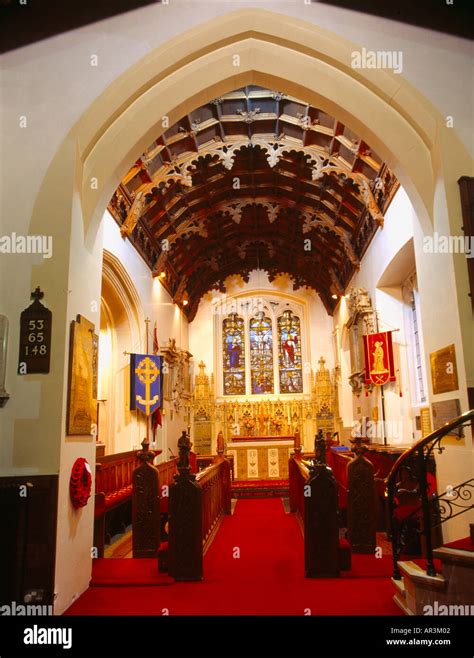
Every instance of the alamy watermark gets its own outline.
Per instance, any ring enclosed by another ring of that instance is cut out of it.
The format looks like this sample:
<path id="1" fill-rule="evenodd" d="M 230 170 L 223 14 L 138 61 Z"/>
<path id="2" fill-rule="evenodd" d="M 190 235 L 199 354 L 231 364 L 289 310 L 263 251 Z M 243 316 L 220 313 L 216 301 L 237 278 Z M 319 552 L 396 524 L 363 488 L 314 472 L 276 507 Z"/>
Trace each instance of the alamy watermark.
<path id="1" fill-rule="evenodd" d="M 42 254 L 44 259 L 52 258 L 53 240 L 52 236 L 38 235 L 18 235 L 14 232 L 10 235 L 6 235 L 0 236 L 0 253 L 5 254 Z"/>
<path id="2" fill-rule="evenodd" d="M 465 253 L 467 258 L 474 258 L 474 236 L 466 236 L 440 235 L 436 230 L 432 236 L 425 236 L 423 239 L 423 253 Z"/>
<path id="3" fill-rule="evenodd" d="M 423 615 L 434 616 L 474 616 L 474 604 L 443 604 L 439 605 L 438 601 L 435 600 L 433 604 L 434 605 L 428 604 L 423 607 Z"/>
<path id="4" fill-rule="evenodd" d="M 354 421 L 352 425 L 351 434 L 352 438 L 385 439 L 395 444 L 403 441 L 403 421 L 398 421 L 386 420 L 384 421 L 380 420 L 376 421 L 364 418 L 360 421 Z"/>
<path id="5" fill-rule="evenodd" d="M 402 51 L 371 51 L 363 47 L 361 51 L 353 51 L 351 54 L 351 67 L 355 69 L 390 69 L 397 74 L 401 74 L 403 69 L 403 55 Z"/>
<path id="6" fill-rule="evenodd" d="M 72 646 L 72 628 L 46 628 L 35 625 L 29 628 L 25 628 L 23 642 L 27 645 L 62 645 L 63 649 L 70 649 Z"/>
<path id="7" fill-rule="evenodd" d="M 0 616 L 53 616 L 53 605 L 44 605 L 40 604 L 36 605 L 30 604 L 20 604 L 14 601 L 9 604 L 0 605 Z"/>

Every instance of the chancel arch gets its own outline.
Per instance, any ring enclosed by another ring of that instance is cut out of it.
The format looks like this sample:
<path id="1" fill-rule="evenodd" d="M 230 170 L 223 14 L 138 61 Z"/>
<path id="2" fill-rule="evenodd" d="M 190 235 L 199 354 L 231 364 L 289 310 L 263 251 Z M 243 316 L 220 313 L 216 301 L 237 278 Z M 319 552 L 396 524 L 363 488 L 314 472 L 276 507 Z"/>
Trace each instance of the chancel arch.
<path id="1" fill-rule="evenodd" d="M 432 103 L 404 77 L 382 70 L 353 70 L 350 55 L 357 45 L 333 31 L 274 12 L 245 10 L 229 13 L 192 28 L 173 39 L 152 41 L 151 50 L 140 60 L 135 48 L 132 58 L 136 63 L 112 82 L 99 66 L 93 87 L 94 101 L 78 99 L 73 111 L 64 108 L 65 117 L 50 143 L 61 144 L 35 179 L 25 213 L 12 206 L 11 231 L 21 226 L 25 234 L 52 235 L 56 257 L 30 269 L 18 261 L 18 279 L 8 296 L 7 313 L 17 318 L 21 308 L 14 296 L 42 285 L 57 328 L 50 380 L 34 381 L 38 411 L 35 417 L 16 418 L 9 407 L 4 410 L 9 433 L 3 448 L 8 467 L 22 472 L 59 473 L 56 609 L 61 613 L 90 581 L 90 540 L 94 509 L 84 508 L 79 524 L 69 502 L 67 480 L 74 460 L 81 455 L 94 462 L 95 447 L 88 437 L 65 437 L 67 334 L 71 321 L 81 312 L 105 332 L 103 348 L 115 354 L 116 371 L 125 391 L 122 349 L 145 349 L 139 331 L 145 315 L 127 294 L 111 268 L 104 289 L 103 322 L 90 301 L 100 299 L 102 242 L 100 233 L 104 211 L 117 188 L 154 142 L 167 156 L 166 184 L 145 191 L 169 202 L 163 217 L 141 217 L 141 201 L 149 201 L 138 190 L 123 219 L 137 211 L 135 248 L 151 272 L 161 277 L 150 234 L 168 239 L 177 253 L 178 276 L 172 271 L 173 261 L 165 263 L 163 282 L 172 281 L 159 303 L 177 307 L 177 320 L 163 321 L 161 342 L 177 337 L 183 348 L 194 330 L 196 346 L 202 338 L 193 316 L 206 294 L 227 293 L 225 281 L 237 272 L 245 278 L 258 266 L 272 278 L 289 274 L 296 288 L 314 287 L 316 305 L 323 299 L 328 325 L 351 286 L 369 287 L 373 303 L 378 305 L 375 274 L 369 283 L 357 279 L 370 238 L 381 234 L 379 223 L 364 234 L 364 224 L 353 217 L 353 208 L 380 220 L 357 164 L 352 172 L 352 155 L 364 163 L 375 152 L 406 190 L 416 213 L 415 247 L 422 322 L 425 328 L 425 357 L 452 341 L 458 354 L 460 408 L 467 409 L 467 388 L 474 366 L 468 347 L 472 329 L 470 308 L 461 302 L 468 293 L 465 263 L 451 255 L 441 256 L 442 266 L 436 269 L 421 247 L 423 234 L 433 230 L 456 234 L 462 231 L 457 179 L 470 170 L 471 161 L 454 128 L 447 128 L 443 111 Z M 272 395 L 243 395 L 244 412 L 263 427 L 270 423 L 272 432 L 301 430 L 304 446 L 310 448 L 317 426 L 331 430 L 335 383 L 345 376 L 343 358 L 330 352 L 331 328 L 325 332 L 316 350 L 308 337 L 308 313 L 299 314 L 295 297 L 291 308 L 302 322 L 303 393 L 277 394 L 278 377 Z M 212 441 L 221 427 L 228 439 L 237 415 L 222 395 L 222 331 L 210 330 L 208 374 L 202 368 L 200 414 L 207 415 Z M 244 105 L 228 124 L 246 129 L 244 144 L 218 157 L 205 149 L 211 130 L 207 115 L 193 117 L 188 126 L 180 123 L 212 101 L 250 87 Z M 220 219 L 215 232 L 200 236 L 199 213 L 187 183 L 193 178 L 202 193 L 214 177 L 250 178 L 258 170 L 261 184 L 273 189 L 272 178 L 278 180 L 279 199 L 245 189 L 224 204 L 210 192 L 206 220 Z M 256 87 L 307 105 L 269 117 L 248 102 Z M 199 248 L 197 266 L 187 273 L 186 256 L 193 255 L 193 245 L 210 237 L 214 245 L 238 243 L 241 251 L 230 249 L 224 270 L 221 248 L 213 261 L 213 251 Z M 302 254 L 297 269 L 288 253 L 296 228 L 318 244 L 323 253 Z M 331 142 L 342 147 L 325 162 L 310 163 L 308 148 L 323 147 L 325 128 L 331 130 Z M 31 393 L 30 382 L 17 376 L 8 359 L 16 410 Z M 343 379 L 350 412 L 344 418 L 345 430 L 371 403 L 354 398 Z M 193 142 L 193 170 L 172 171 L 182 165 L 180 147 Z M 176 404 L 165 420 L 178 436 L 184 420 Z M 272 123 L 265 144 L 258 144 L 248 127 Z M 312 391 L 317 381 L 329 402 L 319 404 Z M 71 554 L 79 567 L 75 579 L 69 577 Z M 38 117 L 50 122 L 47 105 L 38 108 Z M 279 348 L 272 352 L 274 375 L 279 366 Z M 313 206 L 304 200 L 303 187 L 311 191 Z M 196 215 L 195 224 L 183 215 L 190 207 Z M 269 402 L 273 405 L 269 414 L 255 406 Z M 139 442 L 122 431 L 129 448 Z M 315 189 L 329 183 L 336 195 Z M 334 118 L 333 129 L 324 124 L 324 115 Z M 237 68 L 232 61 L 236 51 L 241 59 Z M 252 230 L 256 225 L 262 230 L 257 240 Z M 34 445 L 29 440 L 32 429 L 36 432 Z M 273 129 L 285 124 L 286 134 Z M 54 49 L 59 37 L 46 44 Z M 177 235 L 166 235 L 175 224 Z M 433 398 L 428 375 L 428 397 Z M 314 376 L 304 370 L 307 361 Z M 279 333 L 272 325 L 272 340 Z M 134 427 L 128 420 L 120 427 Z"/>

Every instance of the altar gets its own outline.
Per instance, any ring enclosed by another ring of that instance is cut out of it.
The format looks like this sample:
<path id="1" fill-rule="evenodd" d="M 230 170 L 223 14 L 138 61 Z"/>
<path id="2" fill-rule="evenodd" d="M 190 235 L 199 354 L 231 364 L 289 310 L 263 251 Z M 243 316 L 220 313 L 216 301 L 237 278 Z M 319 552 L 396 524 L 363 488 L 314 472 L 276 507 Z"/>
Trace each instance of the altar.
<path id="1" fill-rule="evenodd" d="M 245 436 L 235 435 L 227 444 L 227 454 L 232 454 L 234 458 L 234 479 L 239 480 L 247 480 L 256 479 L 260 480 L 277 479 L 288 479 L 288 465 L 289 457 L 295 446 L 295 435 L 277 436 Z"/>

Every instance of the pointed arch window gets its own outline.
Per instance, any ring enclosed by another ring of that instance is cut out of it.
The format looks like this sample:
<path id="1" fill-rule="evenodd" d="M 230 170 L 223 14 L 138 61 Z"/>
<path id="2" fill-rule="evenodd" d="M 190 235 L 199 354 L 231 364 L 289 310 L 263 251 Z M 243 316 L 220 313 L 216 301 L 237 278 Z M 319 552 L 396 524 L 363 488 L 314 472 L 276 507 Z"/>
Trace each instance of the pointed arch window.
<path id="1" fill-rule="evenodd" d="M 281 394 L 290 393 L 303 393 L 302 364 L 301 336 L 300 319 L 290 310 L 285 310 L 278 320 L 279 370 L 279 386 Z"/>
<path id="2" fill-rule="evenodd" d="M 308 361 L 309 357 L 304 341 L 302 315 L 289 308 L 282 309 L 282 304 L 265 299 L 263 309 L 249 313 L 249 303 L 242 304 L 242 315 L 234 311 L 228 314 L 219 324 L 222 355 L 218 361 L 222 363 L 223 379 L 222 391 L 224 396 L 267 395 L 273 394 L 282 395 L 301 394 L 305 392 L 308 382 L 303 372 L 303 361 Z"/>
<path id="3" fill-rule="evenodd" d="M 273 339 L 272 320 L 261 311 L 255 317 L 251 319 L 249 327 L 250 349 L 251 383 L 251 394 L 272 394 L 274 390 L 273 361 Z"/>
<path id="4" fill-rule="evenodd" d="M 225 395 L 244 395 L 246 386 L 245 381 L 245 353 L 244 330 L 244 319 L 232 312 L 223 322 L 223 383 Z"/>

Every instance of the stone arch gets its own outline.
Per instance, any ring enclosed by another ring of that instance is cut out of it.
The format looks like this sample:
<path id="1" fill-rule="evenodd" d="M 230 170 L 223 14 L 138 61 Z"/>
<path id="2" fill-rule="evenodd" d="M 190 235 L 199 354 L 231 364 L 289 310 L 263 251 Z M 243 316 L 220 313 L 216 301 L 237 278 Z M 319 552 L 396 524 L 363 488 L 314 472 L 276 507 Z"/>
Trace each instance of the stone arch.
<path id="1" fill-rule="evenodd" d="M 144 315 L 139 296 L 128 274 L 119 259 L 108 251 L 104 249 L 102 280 L 99 349 L 99 440 L 105 443 L 107 452 L 112 453 L 131 449 L 138 438 L 137 432 L 140 422 L 129 410 L 127 402 L 129 395 L 129 368 L 127 351 L 141 352 L 143 345 L 142 330 Z"/>
<path id="2" fill-rule="evenodd" d="M 82 195 L 85 227 L 100 219 L 103 209 L 125 170 L 164 129 L 161 119 L 166 116 L 171 124 L 187 112 L 213 97 L 243 85 L 258 84 L 302 97 L 341 119 L 379 152 L 395 172 L 410 196 L 420 218 L 426 222 L 432 217 L 436 183 L 442 175 L 440 151 L 442 140 L 444 149 L 455 155 L 450 161 L 459 163 L 459 171 L 464 169 L 469 157 L 454 132 L 445 127 L 443 118 L 426 98 L 400 76 L 384 70 L 355 70 L 351 68 L 351 52 L 357 46 L 326 30 L 299 20 L 264 10 L 248 9 L 234 12 L 189 30 L 150 53 L 116 80 L 89 109 L 72 130 L 71 135 L 79 146 L 82 178 Z M 91 177 L 99 179 L 99 190 L 90 190 Z M 239 67 L 233 66 L 233 55 L 239 55 Z M 450 179 L 455 181 L 459 172 L 449 172 Z"/>

